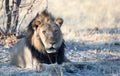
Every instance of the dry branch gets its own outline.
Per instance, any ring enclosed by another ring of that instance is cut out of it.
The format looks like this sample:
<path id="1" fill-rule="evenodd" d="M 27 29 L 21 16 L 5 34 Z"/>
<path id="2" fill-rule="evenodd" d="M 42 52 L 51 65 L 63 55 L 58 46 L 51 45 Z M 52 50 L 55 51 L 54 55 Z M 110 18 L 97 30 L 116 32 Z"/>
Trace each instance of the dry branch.
<path id="1" fill-rule="evenodd" d="M 0 27 L 0 33 L 1 35 L 5 35 L 5 33 Z"/>

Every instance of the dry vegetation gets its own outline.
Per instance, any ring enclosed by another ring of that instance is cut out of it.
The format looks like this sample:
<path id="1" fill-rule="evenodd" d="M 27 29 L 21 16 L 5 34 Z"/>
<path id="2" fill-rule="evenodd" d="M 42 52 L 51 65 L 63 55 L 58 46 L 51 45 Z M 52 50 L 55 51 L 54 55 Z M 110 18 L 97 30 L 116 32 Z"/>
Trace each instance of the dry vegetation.
<path id="1" fill-rule="evenodd" d="M 71 60 L 75 62 L 79 62 L 84 64 L 91 65 L 91 67 L 85 67 L 77 73 L 75 74 L 71 74 L 65 73 L 65 75 L 64 76 L 72 75 L 75 76 L 119 76 L 120 74 L 120 30 L 120 0 L 48 0 L 48 10 L 54 14 L 56 16 L 63 17 L 64 19 L 64 23 L 62 27 L 62 32 L 63 32 L 67 47 L 67 49 L 66 56 Z M 27 74 L 28 72 L 23 72 L 21 70 L 19 74 L 24 74 L 23 76 Z M 39 75 L 37 74 L 29 71 L 29 76 L 30 74 L 35 75 Z M 2 68 L 3 70 L 7 70 L 3 67 Z M 15 75 L 17 74 L 16 72 Z"/>
<path id="2" fill-rule="evenodd" d="M 49 7 L 51 11 L 56 12 L 55 14 L 63 16 L 65 19 L 66 17 L 65 21 L 67 21 L 66 24 L 70 25 L 74 26 L 72 25 L 76 26 L 77 25 L 82 27 L 80 28 L 88 28 L 88 26 L 94 27 L 97 26 L 101 27 L 100 26 L 105 28 L 106 27 L 115 27 L 113 26 L 119 24 L 119 14 L 120 12 L 119 7 L 120 7 L 119 3 L 120 1 L 118 0 L 105 0 L 107 1 L 102 0 L 98 1 L 92 0 L 78 0 L 74 1 L 70 0 L 69 1 L 65 0 L 59 1 L 60 0 L 56 0 L 54 1 L 50 1 Z"/>
<path id="3" fill-rule="evenodd" d="M 100 1 L 94 0 L 78 0 L 74 1 L 72 0 L 66 1 L 68 0 L 61 0 L 64 2 L 61 2 L 57 0 L 53 1 L 50 1 L 50 8 L 49 8 L 53 13 L 56 12 L 55 14 L 59 16 L 60 14 L 65 20 L 65 22 L 63 27 L 62 28 L 65 40 L 67 41 L 67 45 L 68 51 L 67 57 L 71 60 L 75 62 L 86 62 L 89 64 L 93 64 L 94 68 L 94 69 L 86 71 L 87 72 L 90 74 L 84 76 L 91 76 L 91 73 L 96 76 L 95 74 L 100 73 L 111 76 L 119 76 L 120 70 L 119 63 L 120 65 L 120 9 L 119 0 L 98 0 Z M 54 4 L 54 2 L 58 2 L 58 4 Z M 99 75 L 102 76 L 104 75 Z"/>

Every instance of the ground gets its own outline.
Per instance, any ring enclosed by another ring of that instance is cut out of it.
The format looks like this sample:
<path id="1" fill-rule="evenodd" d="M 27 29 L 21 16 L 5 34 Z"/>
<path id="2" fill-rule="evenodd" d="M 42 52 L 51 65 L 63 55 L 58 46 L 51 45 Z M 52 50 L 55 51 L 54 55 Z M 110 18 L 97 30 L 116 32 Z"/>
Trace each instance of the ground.
<path id="1" fill-rule="evenodd" d="M 8 49 L 11 47 L 17 42 L 14 36 L 7 36 L 9 37 L 0 36 L 0 76 L 9 76 L 13 75 L 18 76 L 45 76 L 60 76 L 57 74 L 61 74 L 63 76 L 120 76 L 120 0 L 68 0 L 48 0 L 48 10 L 57 17 L 62 17 L 64 20 L 63 26 L 61 27 L 64 37 L 66 45 L 66 54 L 67 58 L 74 62 L 75 62 L 80 64 L 84 66 L 78 66 L 77 69 L 73 68 L 72 66 L 68 66 L 66 71 L 65 72 L 65 68 L 55 64 L 50 66 L 48 65 L 44 65 L 48 67 L 47 69 L 39 73 L 34 71 L 28 70 L 29 69 L 22 70 L 16 67 L 9 64 L 10 61 L 9 56 L 11 51 Z M 70 73 L 69 69 L 73 69 L 75 73 Z M 31 18 L 26 19 L 28 20 L 24 20 L 25 22 L 28 21 L 28 24 Z M 21 28 L 24 29 L 26 25 L 21 25 Z M 2 13 L 0 19 L 4 19 L 2 15 L 3 15 Z M 20 12 L 22 18 L 23 13 Z M 30 15 L 26 15 L 27 18 Z M 0 20 L 0 23 L 2 23 L 2 20 Z M 57 71 L 55 71 L 55 68 L 57 68 Z M 21 12 L 25 12 L 27 11 L 23 11 Z M 39 9 L 34 9 L 37 10 Z"/>
<path id="2" fill-rule="evenodd" d="M 66 54 L 65 54 L 69 60 L 70 59 L 73 63 L 74 62 L 78 63 L 85 66 L 77 66 L 77 71 L 73 72 L 75 73 L 69 72 L 69 69 L 73 69 L 73 68 L 69 66 L 67 67 L 68 71 L 65 71 L 63 67 L 59 65 L 56 64 L 52 65 L 44 65 L 48 67 L 47 68 L 46 70 L 39 72 L 32 71 L 27 69 L 21 70 L 21 69 L 14 66 L 12 66 L 9 64 L 10 60 L 10 53 L 11 51 L 9 50 L 16 41 L 14 36 L 10 37 L 9 36 L 5 38 L 1 38 L 0 49 L 0 76 L 7 76 L 11 75 L 24 76 L 41 76 L 59 76 L 59 72 L 62 76 L 119 76 L 120 74 L 120 41 L 120 30 L 115 28 L 105 29 L 100 29 L 96 27 L 97 28 L 91 29 L 82 30 L 76 31 L 69 31 L 69 33 L 63 33 L 66 41 Z M 57 68 L 58 72 L 56 70 L 52 70 L 56 68 Z M 74 38 L 73 39 L 69 37 L 73 37 L 74 35 Z M 5 42 L 4 44 L 3 46 L 3 42 Z M 5 41 L 9 41 L 7 42 Z M 14 39 L 11 39 L 12 38 Z"/>

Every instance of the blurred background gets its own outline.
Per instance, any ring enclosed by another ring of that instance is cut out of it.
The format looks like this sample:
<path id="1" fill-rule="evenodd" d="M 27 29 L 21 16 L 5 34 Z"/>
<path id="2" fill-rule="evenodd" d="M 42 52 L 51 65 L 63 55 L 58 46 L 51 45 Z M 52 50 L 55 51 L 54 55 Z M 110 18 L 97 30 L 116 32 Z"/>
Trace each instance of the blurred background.
<path id="1" fill-rule="evenodd" d="M 48 0 L 48 8 L 50 11 L 51 12 L 57 16 L 63 17 L 65 21 L 64 20 L 65 26 L 69 28 L 70 27 L 76 27 L 76 29 L 84 29 L 97 27 L 102 28 L 109 28 L 120 27 L 120 4 L 119 6 L 120 0 L 98 0 L 100 1 L 96 0 L 69 0 L 70 1 L 66 0 Z"/>
<path id="2" fill-rule="evenodd" d="M 18 9 L 15 9 L 19 12 L 17 14 L 19 15 L 17 25 L 17 30 L 22 31 L 21 29 L 24 29 L 24 26 L 27 26 L 32 19 L 33 19 L 36 14 L 36 13 L 40 12 L 46 8 L 46 6 L 48 6 L 48 10 L 54 15 L 57 17 L 62 17 L 64 19 L 64 23 L 63 27 L 64 32 L 67 32 L 73 30 L 85 29 L 94 28 L 98 28 L 102 29 L 102 28 L 106 29 L 113 28 L 120 28 L 120 0 L 85 0 L 51 0 L 18 0 L 19 5 Z M 15 5 L 14 6 L 13 1 L 17 1 L 15 0 L 7 0 L 7 2 L 4 0 L 0 0 L 0 27 L 5 30 L 6 30 L 7 24 L 7 18 L 9 14 L 13 14 L 12 12 Z M 7 6 L 9 10 L 8 11 L 10 12 L 6 12 L 6 6 Z M 5 5 L 6 2 L 9 5 Z M 19 24 L 20 26 L 20 27 L 18 26 Z M 48 3 L 46 2 L 48 1 Z"/>
<path id="3" fill-rule="evenodd" d="M 76 38 L 81 40 L 80 38 L 81 38 L 84 36 L 81 36 L 82 34 L 86 32 L 88 36 L 89 35 L 92 33 L 96 33 L 96 31 L 98 35 L 102 34 L 103 39 L 109 40 L 104 37 L 106 35 L 117 34 L 117 38 L 120 39 L 119 35 L 118 34 L 120 34 L 120 4 L 120 0 L 48 0 L 48 10 L 54 14 L 55 16 L 59 16 L 63 18 L 64 19 L 64 23 L 62 27 L 63 33 L 64 33 L 66 37 L 64 37 L 71 40 L 75 40 Z M 94 37 L 89 37 L 94 39 L 95 38 L 95 34 Z M 85 40 L 85 35 L 84 38 Z M 80 37 L 79 38 L 78 38 L 76 37 Z M 105 35 L 103 35 L 104 33 Z M 88 38 L 87 36 L 86 38 Z"/>

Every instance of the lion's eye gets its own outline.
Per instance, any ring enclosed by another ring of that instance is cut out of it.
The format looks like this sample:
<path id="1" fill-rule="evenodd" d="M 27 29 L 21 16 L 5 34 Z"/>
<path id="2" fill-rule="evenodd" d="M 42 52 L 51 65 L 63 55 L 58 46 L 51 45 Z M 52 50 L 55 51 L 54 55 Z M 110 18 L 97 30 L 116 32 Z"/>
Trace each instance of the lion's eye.
<path id="1" fill-rule="evenodd" d="M 43 34 L 47 33 L 45 32 L 47 31 L 42 31 Z"/>

